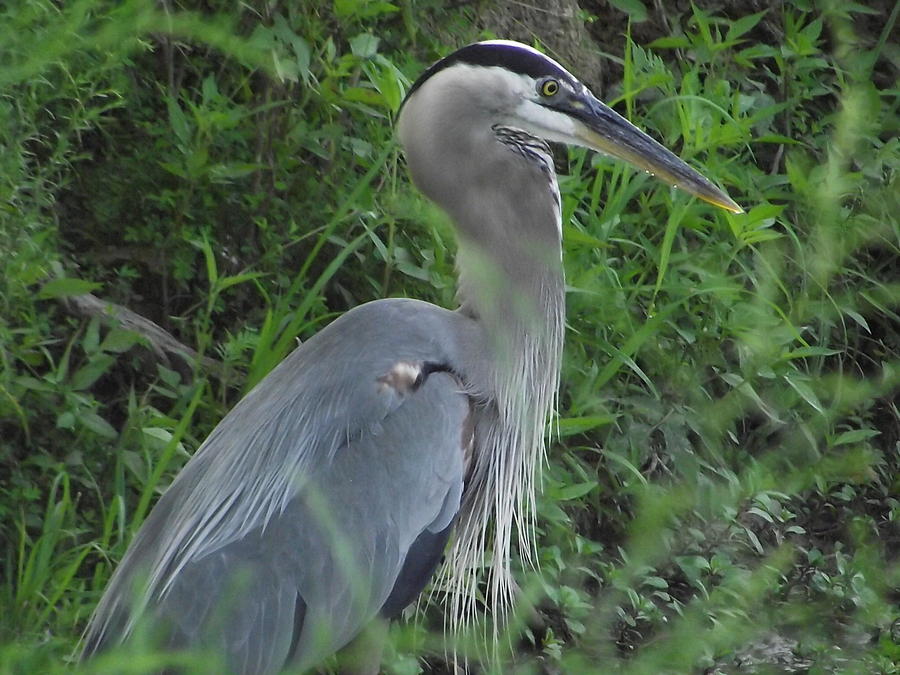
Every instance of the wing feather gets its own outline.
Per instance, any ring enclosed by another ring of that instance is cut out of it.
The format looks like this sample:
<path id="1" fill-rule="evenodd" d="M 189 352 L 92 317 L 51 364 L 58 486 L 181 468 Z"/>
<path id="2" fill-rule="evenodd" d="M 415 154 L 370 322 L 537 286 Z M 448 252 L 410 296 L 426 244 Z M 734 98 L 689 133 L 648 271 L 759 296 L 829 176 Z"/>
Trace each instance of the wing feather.
<path id="1" fill-rule="evenodd" d="M 221 422 L 151 513 L 116 572 L 88 628 L 85 656 L 125 640 L 141 620 L 167 624 L 171 646 L 203 646 L 225 654 L 236 673 L 277 673 L 288 660 L 303 669 L 350 641 L 389 599 L 413 544 L 425 532 L 444 532 L 459 508 L 463 477 L 462 439 L 470 404 L 461 381 L 449 372 L 434 372 L 408 390 L 385 387 L 383 377 L 398 360 L 414 363 L 452 363 L 452 351 L 435 339 L 434 326 L 406 320 L 409 305 L 361 306 L 299 348 Z M 368 334 L 370 348 L 361 351 L 359 336 Z M 387 340 L 386 325 L 396 339 Z"/>

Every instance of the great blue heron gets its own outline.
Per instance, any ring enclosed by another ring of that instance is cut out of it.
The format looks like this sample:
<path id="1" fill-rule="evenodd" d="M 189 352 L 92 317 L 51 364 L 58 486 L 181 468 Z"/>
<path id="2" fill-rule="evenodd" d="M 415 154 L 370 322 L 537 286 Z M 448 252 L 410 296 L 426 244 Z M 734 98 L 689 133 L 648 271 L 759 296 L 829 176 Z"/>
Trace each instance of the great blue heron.
<path id="1" fill-rule="evenodd" d="M 224 655 L 227 667 L 237 674 L 276 673 L 286 667 L 307 668 L 347 644 L 377 617 L 394 617 L 420 593 L 432 576 L 454 531 L 446 568 L 452 616 L 458 621 L 474 612 L 476 583 L 485 568 L 489 601 L 500 617 L 511 601 L 510 548 L 514 528 L 522 555 L 530 555 L 536 472 L 543 456 L 545 425 L 555 405 L 563 339 L 564 287 L 561 254 L 561 206 L 549 141 L 580 145 L 618 157 L 708 202 L 734 212 L 742 211 L 725 193 L 597 99 L 558 63 L 525 44 L 490 40 L 465 47 L 432 65 L 411 87 L 399 114 L 398 133 L 415 184 L 449 214 L 459 236 L 459 309 L 452 311 L 411 299 L 382 299 L 354 308 L 296 349 L 224 418 L 166 491 L 136 536 L 103 595 L 86 631 L 85 658 L 129 639 L 146 623 L 167 648 L 203 648 Z"/>

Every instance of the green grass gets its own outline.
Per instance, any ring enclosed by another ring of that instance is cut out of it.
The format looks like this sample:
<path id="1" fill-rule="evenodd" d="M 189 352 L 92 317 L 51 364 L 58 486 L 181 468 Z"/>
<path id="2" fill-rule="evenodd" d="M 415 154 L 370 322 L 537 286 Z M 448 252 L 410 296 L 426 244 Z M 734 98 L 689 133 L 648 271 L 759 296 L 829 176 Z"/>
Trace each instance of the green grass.
<path id="1" fill-rule="evenodd" d="M 897 673 L 900 645 L 891 637 L 900 589 L 900 455 L 898 300 L 898 167 L 895 11 L 790 0 L 762 14 L 723 17 L 699 2 L 687 13 L 666 16 L 672 31 L 649 44 L 623 43 L 621 81 L 604 99 L 726 188 L 748 213 L 724 214 L 611 160 L 572 150 L 561 167 L 569 314 L 559 418 L 539 510 L 541 572 L 521 570 L 522 606 L 512 623 L 501 672 L 786 672 L 773 665 L 745 665 L 780 641 L 810 673 Z M 63 672 L 108 577 L 152 503 L 222 415 L 294 346 L 351 306 L 379 297 L 406 296 L 453 304 L 453 236 L 446 223 L 411 187 L 392 137 L 391 120 L 405 86 L 430 60 L 479 35 L 466 34 L 470 9 L 393 9 L 386 3 L 336 3 L 326 11 L 187 3 L 167 14 L 151 3 L 82 1 L 62 6 L 39 2 L 0 9 L 1 54 L 0 248 L 0 535 L 5 551 L 0 582 L 0 672 Z M 221 367 L 212 372 L 161 359 L 131 333 L 66 313 L 61 299 L 87 290 L 150 317 Z M 390 673 L 440 672 L 442 600 L 438 592 L 418 620 L 395 627 L 386 663 Z M 148 672 L 160 655 L 113 656 L 83 672 Z M 428 16 L 451 29 L 436 39 L 413 29 Z M 476 662 L 483 646 L 475 639 L 461 647 Z M 637 19 L 642 3 L 619 3 Z"/>

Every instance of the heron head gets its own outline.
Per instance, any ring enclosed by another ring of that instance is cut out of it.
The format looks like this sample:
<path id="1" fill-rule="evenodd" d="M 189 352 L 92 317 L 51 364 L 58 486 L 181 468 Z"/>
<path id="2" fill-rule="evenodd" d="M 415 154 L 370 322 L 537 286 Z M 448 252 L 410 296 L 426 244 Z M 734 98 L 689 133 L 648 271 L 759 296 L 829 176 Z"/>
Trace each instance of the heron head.
<path id="1" fill-rule="evenodd" d="M 743 210 L 723 191 L 667 149 L 596 98 L 589 89 L 553 59 L 524 44 L 500 39 L 467 45 L 434 64 L 416 81 L 408 93 L 400 112 L 401 141 L 412 125 L 405 119 L 408 108 L 418 108 L 415 102 L 434 98 L 421 107 L 430 115 L 446 112 L 448 124 L 464 110 L 482 112 L 492 124 L 519 129 L 544 140 L 582 146 L 621 159 L 669 184 L 712 204 L 735 213 Z"/>

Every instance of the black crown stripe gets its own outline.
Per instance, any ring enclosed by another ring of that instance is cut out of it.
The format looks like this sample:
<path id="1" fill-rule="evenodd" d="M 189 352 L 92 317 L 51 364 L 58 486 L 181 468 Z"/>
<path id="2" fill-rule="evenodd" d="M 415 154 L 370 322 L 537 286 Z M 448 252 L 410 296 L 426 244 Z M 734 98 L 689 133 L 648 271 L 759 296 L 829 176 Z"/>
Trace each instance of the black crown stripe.
<path id="1" fill-rule="evenodd" d="M 461 48 L 430 66 L 415 82 L 407 93 L 404 102 L 429 79 L 440 71 L 460 63 L 469 65 L 487 67 L 501 67 L 515 73 L 529 76 L 536 79 L 551 76 L 574 84 L 570 75 L 552 61 L 541 54 L 514 44 L 492 43 L 476 43 Z"/>

